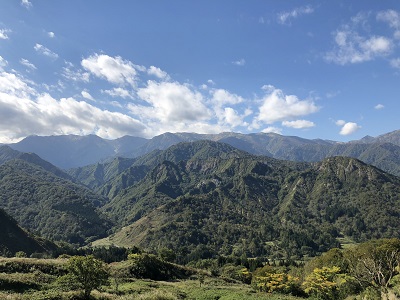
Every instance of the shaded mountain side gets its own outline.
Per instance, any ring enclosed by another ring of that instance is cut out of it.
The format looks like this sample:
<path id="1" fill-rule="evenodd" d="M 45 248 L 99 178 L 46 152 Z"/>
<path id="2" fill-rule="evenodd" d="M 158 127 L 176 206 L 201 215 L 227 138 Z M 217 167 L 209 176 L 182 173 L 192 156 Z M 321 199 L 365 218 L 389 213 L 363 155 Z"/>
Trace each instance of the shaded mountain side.
<path id="1" fill-rule="evenodd" d="M 40 253 L 49 252 L 56 249 L 56 245 L 42 239 L 35 237 L 28 233 L 19 226 L 18 225 L 15 219 L 10 216 L 2 209 L 0 209 L 0 256 L 13 256 L 17 251 L 22 251 L 29 255 L 33 253 Z"/>
<path id="2" fill-rule="evenodd" d="M 44 160 L 34 153 L 26 153 L 15 150 L 8 146 L 0 146 L 0 165 L 1 165 L 13 159 L 20 159 L 30 163 L 32 163 L 41 167 L 47 171 L 52 173 L 57 176 L 69 180 L 73 180 L 73 178 L 63 171 L 50 163 Z"/>
<path id="3" fill-rule="evenodd" d="M 337 238 L 346 236 L 358 241 L 374 238 L 389 237 L 400 237 L 400 179 L 353 158 L 335 157 L 313 164 L 302 164 L 249 155 L 242 157 L 192 159 L 175 162 L 164 160 L 136 184 L 120 192 L 113 200 L 102 208 L 122 228 L 106 241 L 120 245 L 136 243 L 143 247 L 155 250 L 161 247 L 169 247 L 187 257 L 194 255 L 199 251 L 225 255 L 243 253 L 251 256 L 265 254 L 276 256 L 297 257 L 304 255 L 314 255 L 329 248 L 338 246 Z"/>
<path id="4" fill-rule="evenodd" d="M 17 143 L 9 145 L 14 149 L 23 152 L 31 152 L 35 153 L 47 161 L 60 168 L 66 169 L 83 166 L 96 163 L 116 156 L 120 153 L 125 153 L 130 152 L 144 144 L 147 140 L 143 138 L 126 136 L 115 140 L 106 140 L 94 135 L 83 136 L 69 135 L 62 135 L 58 136 L 30 136 Z"/>
<path id="5" fill-rule="evenodd" d="M 16 158 L 22 153 L 18 151 L 17 151 L 6 145 L 1 146 L 0 144 L 0 165 L 3 164 L 8 161 Z"/>
<path id="6" fill-rule="evenodd" d="M 352 143 L 369 143 L 367 144 L 376 143 L 390 143 L 395 145 L 400 146 L 400 130 L 396 130 L 394 131 L 380 135 L 376 137 L 367 136 L 359 140 L 349 142 Z"/>
<path id="7" fill-rule="evenodd" d="M 102 185 L 108 181 L 115 177 L 130 167 L 136 159 L 117 157 L 112 160 L 112 161 L 104 163 L 98 163 L 93 165 L 89 165 L 84 167 L 73 168 L 68 170 L 67 173 L 80 182 L 92 189 L 96 190 Z"/>
<path id="8" fill-rule="evenodd" d="M 95 194 L 88 189 L 59 177 L 37 165 L 18 159 L 14 159 L 0 166 L 0 207 L 5 209 L 23 227 L 46 238 L 57 241 L 66 241 L 71 243 L 82 244 L 86 241 L 104 236 L 111 225 L 99 212 L 97 208 L 105 203 L 107 199 Z"/>

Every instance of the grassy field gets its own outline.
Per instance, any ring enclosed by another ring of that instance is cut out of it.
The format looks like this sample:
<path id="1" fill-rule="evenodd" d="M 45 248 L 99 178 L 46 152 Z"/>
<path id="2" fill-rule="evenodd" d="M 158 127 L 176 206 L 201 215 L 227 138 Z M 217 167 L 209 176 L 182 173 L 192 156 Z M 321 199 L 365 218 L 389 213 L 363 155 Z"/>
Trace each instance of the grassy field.
<path id="1" fill-rule="evenodd" d="M 240 300 L 244 299 L 255 300 L 267 299 L 272 300 L 294 300 L 299 298 L 289 296 L 277 295 L 271 295 L 263 293 L 256 293 L 248 286 L 241 284 L 226 284 L 217 280 L 205 280 L 205 283 L 200 287 L 198 280 L 190 280 L 171 282 L 167 282 L 143 280 L 135 280 L 133 281 L 120 284 L 117 292 L 114 285 L 103 287 L 102 291 L 95 291 L 92 293 L 93 299 L 128 300 L 128 299 L 155 300 L 164 300 L 187 299 L 193 300 L 197 299 L 202 300 Z M 0 292 L 0 299 L 21 300 L 29 300 L 70 299 L 79 299 L 80 292 L 62 292 L 57 290 L 57 288 L 49 288 L 42 291 L 28 290 L 22 293 L 14 292 Z"/>
<path id="2" fill-rule="evenodd" d="M 225 300 L 247 299 L 292 300 L 300 298 L 278 295 L 271 295 L 264 293 L 257 293 L 249 286 L 236 281 L 228 280 L 204 275 L 201 285 L 198 275 L 193 275 L 189 279 L 170 281 L 161 281 L 138 279 L 122 277 L 111 277 L 108 285 L 102 287 L 99 291 L 92 291 L 92 299 L 113 300 L 143 299 L 150 300 L 181 300 L 185 299 L 214 300 L 218 299 Z M 81 299 L 79 291 L 67 291 L 57 279 L 65 273 L 64 269 L 67 259 L 42 259 L 20 258 L 0 258 L 0 299 L 21 300 L 50 300 L 63 299 L 74 300 Z M 110 264 L 111 275 L 114 268 L 122 268 L 126 262 Z"/>

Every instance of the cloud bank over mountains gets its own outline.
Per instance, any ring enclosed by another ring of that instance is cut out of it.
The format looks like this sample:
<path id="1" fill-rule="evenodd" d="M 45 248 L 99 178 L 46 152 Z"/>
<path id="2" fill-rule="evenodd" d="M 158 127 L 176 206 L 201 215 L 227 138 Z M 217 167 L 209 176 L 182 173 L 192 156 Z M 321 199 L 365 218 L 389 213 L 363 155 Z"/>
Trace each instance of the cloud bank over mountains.
<path id="1" fill-rule="evenodd" d="M 110 85 L 110 89 L 101 90 L 101 93 L 111 98 L 121 98 L 126 100 L 115 112 L 95 106 L 98 101 L 89 88 L 85 88 L 77 96 L 57 99 L 51 95 L 51 91 L 44 91 L 43 86 L 30 80 L 14 70 L 6 70 L 7 62 L 2 57 L 0 79 L 0 112 L 3 121 L 0 125 L 1 142 L 11 142 L 32 134 L 42 135 L 63 134 L 96 134 L 104 138 L 115 138 L 125 135 L 149 137 L 166 132 L 190 131 L 202 133 L 216 133 L 224 131 L 262 130 L 275 123 L 279 123 L 283 126 L 301 129 L 315 126 L 314 122 L 297 119 L 317 112 L 319 108 L 311 98 L 303 100 L 294 95 L 285 95 L 283 91 L 270 85 L 260 88 L 261 94 L 251 99 L 247 99 L 223 89 L 211 87 L 216 84 L 211 81 L 199 87 L 192 84 L 174 81 L 168 73 L 155 66 L 140 66 L 119 56 L 114 57 L 103 53 L 95 53 L 81 60 L 79 68 L 69 62 L 65 62 L 65 66 L 60 72 L 63 80 L 82 87 L 96 80 L 104 81 Z M 35 44 L 35 51 L 52 59 L 59 58 L 43 45 Z M 27 60 L 21 58 L 21 64 L 32 70 L 37 68 Z"/>

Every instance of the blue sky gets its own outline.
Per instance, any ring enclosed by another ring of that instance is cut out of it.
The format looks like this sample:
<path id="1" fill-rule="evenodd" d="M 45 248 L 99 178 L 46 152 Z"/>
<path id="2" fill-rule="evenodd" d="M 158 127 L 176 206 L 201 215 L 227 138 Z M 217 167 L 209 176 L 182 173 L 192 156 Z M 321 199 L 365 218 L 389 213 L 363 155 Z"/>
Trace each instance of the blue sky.
<path id="1" fill-rule="evenodd" d="M 216 133 L 230 131 L 246 133 L 259 132 L 275 132 L 279 134 L 344 141 L 362 138 L 367 135 L 375 136 L 399 129 L 400 95 L 400 2 L 396 0 L 312 1 L 246 0 L 160 1 L 30 0 L 4 0 L 0 12 L 0 143 L 15 142 L 29 135 L 94 134 L 111 139 L 129 135 L 149 138 L 165 132 Z"/>

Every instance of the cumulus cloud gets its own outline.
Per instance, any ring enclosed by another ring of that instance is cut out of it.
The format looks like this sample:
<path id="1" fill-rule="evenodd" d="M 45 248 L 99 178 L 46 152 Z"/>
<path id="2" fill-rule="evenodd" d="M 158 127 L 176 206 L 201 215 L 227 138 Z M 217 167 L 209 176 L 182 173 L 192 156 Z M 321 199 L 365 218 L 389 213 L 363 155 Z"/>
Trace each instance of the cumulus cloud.
<path id="1" fill-rule="evenodd" d="M 310 14 L 314 12 L 314 8 L 313 8 L 310 6 L 306 6 L 304 7 L 300 7 L 296 8 L 291 11 L 281 12 L 277 14 L 278 23 L 283 24 L 289 25 L 291 24 L 291 20 L 301 16 L 303 15 Z"/>
<path id="2" fill-rule="evenodd" d="M 19 76 L 15 74 L 4 71 L 0 73 L 0 94 L 5 95 L 9 94 L 18 97 L 24 97 L 22 98 L 28 97 L 31 95 L 35 95 L 36 91 L 31 87 Z"/>
<path id="3" fill-rule="evenodd" d="M 34 47 L 35 51 L 52 59 L 56 59 L 60 56 L 54 52 L 42 45 L 37 43 Z"/>
<path id="4" fill-rule="evenodd" d="M 32 70 L 36 70 L 37 69 L 35 65 L 30 62 L 29 61 L 29 60 L 22 58 L 21 57 L 20 62 L 21 64 L 28 68 Z"/>
<path id="5" fill-rule="evenodd" d="M 159 83 L 152 81 L 148 81 L 147 86 L 143 88 L 138 89 L 137 94 L 141 99 L 145 101 L 150 105 L 149 107 L 141 106 L 141 110 L 145 113 L 146 117 L 154 118 L 163 123 L 174 122 L 192 122 L 204 120 L 210 117 L 210 113 L 206 106 L 205 106 L 203 97 L 200 92 L 192 91 L 188 86 L 175 82 L 163 82 Z"/>
<path id="6" fill-rule="evenodd" d="M 307 120 L 296 120 L 294 121 L 283 121 L 282 124 L 283 126 L 288 127 L 294 128 L 297 129 L 310 128 L 315 126 L 315 123 Z"/>
<path id="7" fill-rule="evenodd" d="M 224 89 L 213 89 L 209 91 L 211 96 L 210 100 L 208 102 L 211 106 L 214 111 L 214 113 L 218 120 L 218 123 L 222 126 L 226 126 L 231 129 L 240 126 L 245 126 L 249 125 L 244 121 L 244 117 L 248 116 L 249 111 L 247 110 L 242 114 L 230 106 L 234 106 L 244 102 L 244 100 L 242 97 L 228 91 Z"/>
<path id="8" fill-rule="evenodd" d="M 54 38 L 55 37 L 55 33 L 50 31 L 50 32 L 47 33 L 50 38 Z"/>
<path id="9" fill-rule="evenodd" d="M 114 88 L 111 90 L 103 90 L 101 91 L 102 93 L 110 95 L 112 97 L 118 97 L 125 98 L 123 99 L 129 98 L 133 99 L 134 98 L 132 94 L 129 90 L 119 87 L 118 88 Z"/>
<path id="10" fill-rule="evenodd" d="M 32 7 L 33 6 L 31 2 L 28 0 L 21 0 L 21 5 L 28 9 Z"/>
<path id="11" fill-rule="evenodd" d="M 245 59 L 242 58 L 242 59 L 235 61 L 234 61 L 231 63 L 237 66 L 244 66 L 246 63 Z"/>
<path id="12" fill-rule="evenodd" d="M 40 94 L 33 88 L 27 84 L 21 76 L 15 74 L 4 72 L 0 72 L 0 120 L 0 142 L 10 142 L 32 134 L 44 135 L 61 134 L 96 134 L 104 138 L 116 138 L 127 134 L 139 136 L 145 136 L 147 133 L 147 128 L 142 123 L 130 116 L 116 112 L 112 112 L 98 108 L 83 101 L 78 101 L 72 98 L 64 98 L 57 100 L 52 97 L 48 94 Z"/>
<path id="13" fill-rule="evenodd" d="M 348 122 L 344 124 L 340 131 L 340 135 L 349 135 L 354 133 L 360 129 L 362 127 L 357 124 L 357 123 L 352 122 Z"/>
<path id="14" fill-rule="evenodd" d="M 133 63 L 129 61 L 125 60 L 118 56 L 114 57 L 109 56 L 104 54 L 95 54 L 81 61 L 82 67 L 97 77 L 105 79 L 110 82 L 114 84 L 121 85 L 129 85 L 134 86 L 136 85 L 135 80 L 136 80 L 137 72 Z"/>
<path id="15" fill-rule="evenodd" d="M 380 110 L 384 108 L 384 105 L 380 104 L 378 104 L 374 107 L 376 110 Z"/>
<path id="16" fill-rule="evenodd" d="M 249 125 L 245 122 L 244 123 L 244 118 L 246 114 L 242 115 L 237 111 L 234 109 L 230 107 L 225 107 L 227 108 L 221 109 L 217 112 L 217 117 L 220 125 L 230 129 L 235 128 L 239 126 L 245 126 Z"/>
<path id="17" fill-rule="evenodd" d="M 154 66 L 150 66 L 150 67 L 147 71 L 148 74 L 151 75 L 156 76 L 156 77 L 161 79 L 165 79 L 169 78 L 168 74 L 164 71 L 163 71 L 159 68 Z"/>
<path id="18" fill-rule="evenodd" d="M 213 89 L 211 92 L 212 96 L 211 101 L 214 106 L 216 106 L 220 107 L 227 104 L 233 105 L 236 104 L 241 103 L 245 100 L 243 98 L 235 94 L 231 93 L 224 89 Z"/>
<path id="19" fill-rule="evenodd" d="M 9 39 L 8 34 L 10 32 L 12 32 L 8 29 L 0 29 L 0 39 Z"/>
<path id="20" fill-rule="evenodd" d="M 83 97 L 86 99 L 93 101 L 95 101 L 95 100 L 92 96 L 87 90 L 82 90 L 84 91 L 81 91 L 82 98 Z"/>
<path id="21" fill-rule="evenodd" d="M 300 100 L 297 96 L 293 95 L 285 95 L 283 91 L 272 86 L 268 85 L 263 87 L 263 88 L 267 93 L 262 100 L 263 103 L 259 109 L 259 113 L 257 117 L 256 116 L 256 121 L 261 122 L 267 124 L 271 124 L 278 121 L 289 121 L 293 119 L 313 113 L 317 112 L 319 108 L 313 101 L 309 100 Z"/>

